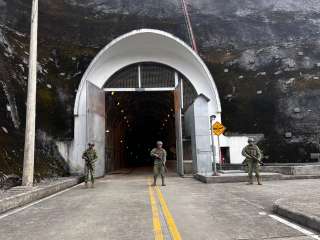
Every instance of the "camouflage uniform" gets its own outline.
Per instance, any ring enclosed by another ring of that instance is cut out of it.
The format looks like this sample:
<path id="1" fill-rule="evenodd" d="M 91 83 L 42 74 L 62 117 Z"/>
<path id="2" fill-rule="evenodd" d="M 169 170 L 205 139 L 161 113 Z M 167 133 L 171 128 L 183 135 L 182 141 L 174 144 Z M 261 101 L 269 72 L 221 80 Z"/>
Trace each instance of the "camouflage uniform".
<path id="1" fill-rule="evenodd" d="M 259 171 L 259 166 L 262 155 L 261 151 L 257 145 L 253 144 L 248 144 L 242 151 L 242 155 L 247 158 L 245 158 L 244 163 L 247 164 L 248 169 L 249 183 L 250 184 L 254 183 L 253 182 L 253 173 L 254 171 L 259 185 L 261 184 L 261 181 Z"/>
<path id="2" fill-rule="evenodd" d="M 89 179 L 89 173 L 91 178 L 91 183 L 94 184 L 94 179 L 95 167 L 95 163 L 97 158 L 97 154 L 95 149 L 91 148 L 89 148 L 83 153 L 82 157 L 85 161 L 85 181 L 86 185 Z"/>
<path id="3" fill-rule="evenodd" d="M 166 185 L 164 184 L 165 172 L 165 167 L 167 152 L 162 148 L 153 148 L 150 154 L 154 159 L 154 166 L 153 170 L 154 174 L 154 185 L 156 184 L 156 180 L 159 175 L 161 175 L 162 181 L 162 185 Z M 155 156 L 158 155 L 159 157 Z"/>

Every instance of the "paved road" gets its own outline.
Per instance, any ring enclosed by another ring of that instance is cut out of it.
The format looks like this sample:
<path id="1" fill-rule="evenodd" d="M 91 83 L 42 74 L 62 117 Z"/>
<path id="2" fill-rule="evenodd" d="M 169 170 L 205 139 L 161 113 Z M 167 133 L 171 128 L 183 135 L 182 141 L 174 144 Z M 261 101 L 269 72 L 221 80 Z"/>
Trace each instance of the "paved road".
<path id="1" fill-rule="evenodd" d="M 298 240 L 317 239 L 316 236 L 307 236 L 301 232 L 278 221 L 270 216 L 273 201 L 282 197 L 298 194 L 320 194 L 319 180 L 305 180 L 266 182 L 263 186 L 248 186 L 243 183 L 235 184 L 217 184 L 207 185 L 190 178 L 168 177 L 167 187 L 150 188 L 147 175 L 137 175 L 133 173 L 129 175 L 114 175 L 99 179 L 95 189 L 84 189 L 83 185 L 75 187 L 70 190 L 9 215 L 0 215 L 0 239 L 13 240 L 63 239 L 78 240 L 96 239 L 125 240 L 129 239 L 146 240 L 156 239 L 215 240 L 243 239 L 258 240 L 262 239 L 291 240 Z"/>

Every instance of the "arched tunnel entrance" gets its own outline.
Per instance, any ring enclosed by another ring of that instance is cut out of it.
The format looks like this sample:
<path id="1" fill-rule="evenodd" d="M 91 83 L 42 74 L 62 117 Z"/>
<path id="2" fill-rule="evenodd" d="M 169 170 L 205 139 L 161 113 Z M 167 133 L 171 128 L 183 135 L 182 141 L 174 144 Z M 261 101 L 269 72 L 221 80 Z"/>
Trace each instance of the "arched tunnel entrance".
<path id="1" fill-rule="evenodd" d="M 153 161 L 148 154 L 154 146 L 157 140 L 163 141 L 168 154 L 167 159 L 167 166 L 172 169 L 176 170 L 177 160 L 177 135 L 178 127 L 183 128 L 182 125 L 177 127 L 176 118 L 182 116 L 177 116 L 176 105 L 179 104 L 181 108 L 186 109 L 193 101 L 197 95 L 195 90 L 185 77 L 171 68 L 162 64 L 152 63 L 148 62 L 131 65 L 120 70 L 112 76 L 104 87 L 106 94 L 105 104 L 106 108 L 106 172 L 111 173 L 118 170 L 131 168 L 151 166 Z M 177 102 L 175 94 L 180 81 L 186 94 L 180 95 L 182 101 Z"/>
<path id="2" fill-rule="evenodd" d="M 107 114 L 106 129 L 106 143 L 108 143 L 106 147 L 106 171 L 111 172 L 119 169 L 148 166 L 152 165 L 149 153 L 154 146 L 157 140 L 163 141 L 168 154 L 168 162 L 176 159 L 176 141 L 175 130 L 174 97 L 173 92 L 165 91 L 163 92 L 110 92 L 106 94 L 106 110 Z"/>
<path id="3" fill-rule="evenodd" d="M 77 92 L 74 109 L 74 140 L 71 145 L 70 152 L 70 169 L 72 174 L 82 174 L 84 170 L 84 162 L 81 155 L 89 142 L 94 143 L 98 156 L 95 176 L 100 177 L 107 173 L 123 168 L 150 165 L 149 151 L 158 139 L 162 140 L 169 154 L 168 159 L 172 161 L 176 160 L 175 168 L 179 174 L 183 175 L 185 163 L 192 164 L 191 172 L 208 175 L 212 174 L 212 159 L 217 157 L 218 147 L 215 141 L 211 141 L 210 122 L 210 116 L 215 116 L 217 121 L 221 121 L 221 106 L 218 91 L 209 70 L 199 56 L 185 43 L 173 35 L 162 31 L 151 29 L 139 29 L 120 36 L 111 42 L 97 54 L 84 74 Z"/>

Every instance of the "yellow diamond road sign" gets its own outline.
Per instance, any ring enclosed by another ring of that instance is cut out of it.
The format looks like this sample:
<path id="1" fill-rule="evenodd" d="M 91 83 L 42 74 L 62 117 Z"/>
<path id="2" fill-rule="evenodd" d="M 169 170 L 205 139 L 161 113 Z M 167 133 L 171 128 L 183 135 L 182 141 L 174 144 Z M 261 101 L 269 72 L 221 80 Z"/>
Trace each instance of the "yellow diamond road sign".
<path id="1" fill-rule="evenodd" d="M 217 135 L 218 136 L 224 133 L 226 129 L 224 125 L 219 122 L 215 122 L 212 126 L 212 130 L 213 134 Z"/>

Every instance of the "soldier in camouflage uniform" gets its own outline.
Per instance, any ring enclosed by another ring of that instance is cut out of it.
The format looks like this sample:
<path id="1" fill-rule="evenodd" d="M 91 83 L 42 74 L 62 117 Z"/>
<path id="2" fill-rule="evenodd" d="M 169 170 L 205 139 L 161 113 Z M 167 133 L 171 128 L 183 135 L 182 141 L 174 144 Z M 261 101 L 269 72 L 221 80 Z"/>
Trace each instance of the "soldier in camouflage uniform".
<path id="1" fill-rule="evenodd" d="M 255 141 L 253 138 L 249 138 L 248 141 L 248 145 L 242 150 L 242 154 L 245 158 L 244 163 L 247 164 L 248 168 L 248 172 L 249 180 L 248 184 L 253 184 L 253 172 L 255 172 L 258 184 L 258 185 L 262 185 L 260 176 L 259 171 L 259 166 L 261 162 L 262 155 L 261 151 L 257 145 L 256 146 Z"/>
<path id="2" fill-rule="evenodd" d="M 97 158 L 97 154 L 95 149 L 94 148 L 94 144 L 90 143 L 87 145 L 89 145 L 88 149 L 83 153 L 82 157 L 85 161 L 85 185 L 87 188 L 87 184 L 89 179 L 89 175 L 90 173 L 90 178 L 92 185 L 92 189 L 94 186 L 94 181 L 95 163 Z"/>
<path id="3" fill-rule="evenodd" d="M 156 186 L 157 177 L 160 175 L 161 175 L 162 182 L 162 186 L 165 186 L 165 170 L 166 158 L 167 154 L 166 150 L 162 148 L 163 144 L 161 141 L 158 141 L 157 143 L 157 147 L 153 149 L 152 150 L 150 154 L 151 156 L 154 160 L 154 179 L 153 186 Z"/>

